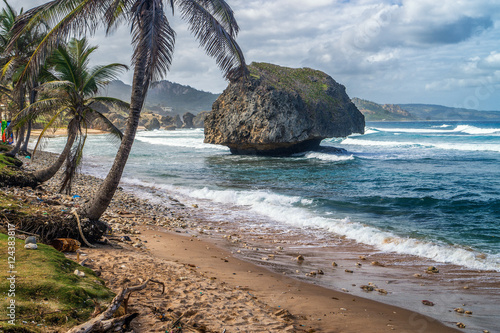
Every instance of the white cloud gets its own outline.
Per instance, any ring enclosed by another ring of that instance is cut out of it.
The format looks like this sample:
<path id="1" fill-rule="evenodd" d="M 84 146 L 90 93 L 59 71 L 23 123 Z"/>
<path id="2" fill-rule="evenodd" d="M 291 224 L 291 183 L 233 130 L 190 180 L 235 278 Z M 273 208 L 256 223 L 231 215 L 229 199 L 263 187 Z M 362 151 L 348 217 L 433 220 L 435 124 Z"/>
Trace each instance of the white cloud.
<path id="1" fill-rule="evenodd" d="M 500 66 L 500 51 L 497 46 L 500 35 L 500 14 L 496 1 L 486 0 L 467 1 L 445 0 L 278 0 L 226 0 L 233 8 L 241 30 L 238 41 L 245 53 L 247 62 L 262 61 L 293 67 L 305 66 L 323 70 L 345 85 L 351 95 L 386 103 L 395 102 L 417 102 L 453 105 L 483 80 L 496 80 Z M 213 92 L 221 92 L 226 85 L 214 61 L 206 56 L 177 18 L 173 22 L 178 35 L 173 65 L 167 79 Z M 100 44 L 99 56 L 95 59 L 96 63 L 115 61 L 129 63 L 131 50 L 129 30 L 125 27 L 106 40 L 101 34 L 94 39 Z M 499 98 L 492 97 L 481 102 L 483 108 L 495 108 L 500 102 Z M 22 4 L 25 8 L 45 1 L 39 0 L 23 0 Z M 130 82 L 131 72 L 123 80 Z M 20 0 L 12 4 L 20 6 Z"/>

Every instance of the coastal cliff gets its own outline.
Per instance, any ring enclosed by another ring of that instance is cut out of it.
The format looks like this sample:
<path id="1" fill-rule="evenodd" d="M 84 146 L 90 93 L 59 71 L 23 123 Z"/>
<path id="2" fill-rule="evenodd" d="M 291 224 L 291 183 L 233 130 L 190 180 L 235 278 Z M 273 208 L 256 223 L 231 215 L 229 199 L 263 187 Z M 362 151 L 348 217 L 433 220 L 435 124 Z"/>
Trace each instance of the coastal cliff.
<path id="1" fill-rule="evenodd" d="M 345 87 L 323 72 L 307 68 L 295 69 L 264 63 L 253 63 L 247 67 L 250 74 L 231 83 L 213 104 L 212 110 L 205 119 L 205 142 L 228 146 L 232 153 L 243 154 L 286 155 L 317 148 L 323 138 L 336 137 L 344 137 L 354 133 L 363 133 L 365 124 L 364 118 L 345 92 Z"/>

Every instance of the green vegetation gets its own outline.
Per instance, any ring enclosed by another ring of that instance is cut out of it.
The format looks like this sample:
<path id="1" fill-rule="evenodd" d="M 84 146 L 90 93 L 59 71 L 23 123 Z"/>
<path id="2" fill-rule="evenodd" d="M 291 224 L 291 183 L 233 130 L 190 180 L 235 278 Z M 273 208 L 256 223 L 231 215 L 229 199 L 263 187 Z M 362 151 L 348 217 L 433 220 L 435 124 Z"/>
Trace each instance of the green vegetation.
<path id="1" fill-rule="evenodd" d="M 19 168 L 23 163 L 18 159 L 4 154 L 0 154 L 0 186 L 11 186 L 13 185 L 22 187 L 26 186 L 30 186 L 32 187 L 37 185 L 36 181 L 32 175 L 28 174 Z M 0 143 L 0 151 L 3 151 L 3 149 L 10 149 L 11 147 Z"/>
<path id="2" fill-rule="evenodd" d="M 94 309 L 94 300 L 101 302 L 109 302 L 113 296 L 112 292 L 103 286 L 103 281 L 96 276 L 92 270 L 81 266 L 68 259 L 61 253 L 50 246 L 39 244 L 37 250 L 24 250 L 24 242 L 16 239 L 15 265 L 16 277 L 15 303 L 16 307 L 16 328 L 24 328 L 38 331 L 42 328 L 54 326 L 71 326 L 79 322 L 83 322 L 89 318 Z M 0 319 L 7 319 L 6 309 L 8 300 L 9 281 L 3 278 L 0 282 Z M 0 233 L 0 251 L 2 258 L 6 258 L 7 251 L 7 235 Z M 16 203 L 14 199 L 2 197 L 2 206 Z M 5 321 L 0 321 L 0 329 L 7 330 L 11 326 Z M 85 277 L 79 277 L 74 274 L 75 268 L 85 273 Z M 3 272 L 7 271 L 6 260 L 4 260 L 1 268 Z"/>
<path id="3" fill-rule="evenodd" d="M 328 81 L 332 79 L 326 74 L 318 70 L 307 68 L 301 68 L 297 69 L 293 68 L 283 67 L 267 63 L 254 63 L 248 66 L 250 73 L 250 77 L 257 80 L 263 80 L 265 84 L 274 87 L 275 89 L 289 92 L 294 90 L 303 97 L 305 103 L 310 107 L 317 104 L 324 103 L 334 108 L 338 103 L 334 97 L 326 93 L 328 89 Z"/>

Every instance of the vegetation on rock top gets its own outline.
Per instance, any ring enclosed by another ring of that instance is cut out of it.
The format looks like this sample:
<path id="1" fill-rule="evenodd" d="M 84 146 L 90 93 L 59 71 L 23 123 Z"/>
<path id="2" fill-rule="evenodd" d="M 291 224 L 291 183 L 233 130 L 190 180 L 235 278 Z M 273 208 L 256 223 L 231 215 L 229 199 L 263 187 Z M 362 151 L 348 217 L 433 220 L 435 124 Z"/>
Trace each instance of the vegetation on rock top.
<path id="1" fill-rule="evenodd" d="M 250 79 L 259 80 L 264 84 L 286 92 L 296 92 L 301 95 L 307 105 L 310 106 L 320 103 L 324 103 L 335 107 L 337 101 L 331 96 L 326 93 L 329 87 L 328 82 L 334 80 L 323 72 L 309 68 L 289 68 L 267 63 L 258 63 L 254 62 L 248 66 L 250 73 Z"/>

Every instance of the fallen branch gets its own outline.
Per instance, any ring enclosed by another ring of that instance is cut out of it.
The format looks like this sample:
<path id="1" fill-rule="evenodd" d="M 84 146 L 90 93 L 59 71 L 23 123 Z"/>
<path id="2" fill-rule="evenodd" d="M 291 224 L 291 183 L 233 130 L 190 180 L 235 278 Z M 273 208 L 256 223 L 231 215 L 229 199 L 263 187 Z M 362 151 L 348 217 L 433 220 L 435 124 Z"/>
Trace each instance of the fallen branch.
<path id="1" fill-rule="evenodd" d="M 144 289 L 150 281 L 156 283 L 163 285 L 162 295 L 165 288 L 164 283 L 149 279 L 144 282 L 144 284 L 127 288 L 123 288 L 120 292 L 112 301 L 108 308 L 102 313 L 96 317 L 82 324 L 72 328 L 66 333 L 79 333 L 100 332 L 104 332 L 113 328 L 130 323 L 138 314 L 125 315 L 118 318 L 112 318 L 114 314 L 120 307 L 125 298 L 128 304 L 128 298 L 130 297 L 130 293 Z"/>

